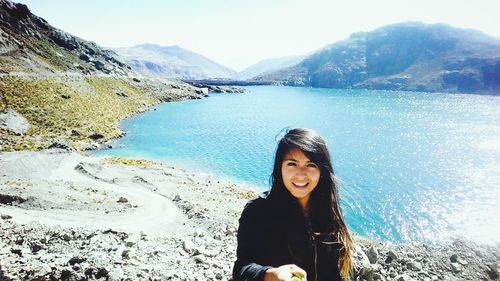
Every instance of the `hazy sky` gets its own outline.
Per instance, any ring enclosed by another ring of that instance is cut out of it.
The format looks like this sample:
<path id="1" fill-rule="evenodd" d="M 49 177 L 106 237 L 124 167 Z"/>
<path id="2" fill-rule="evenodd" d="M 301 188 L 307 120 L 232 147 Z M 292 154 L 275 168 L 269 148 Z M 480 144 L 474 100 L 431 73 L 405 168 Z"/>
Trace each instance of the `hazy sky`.
<path id="1" fill-rule="evenodd" d="M 246 1 L 234 0 L 142 0 L 17 0 L 28 5 L 32 12 L 44 18 L 52 25 L 87 40 L 93 41 L 104 47 L 126 47 L 144 43 L 154 43 L 165 46 L 177 45 L 203 55 L 221 64 L 239 71 L 263 59 L 304 54 L 348 37 L 351 33 L 361 31 L 370 31 L 383 25 L 405 21 L 420 21 L 428 23 L 445 23 L 458 27 L 478 29 L 490 35 L 500 38 L 500 0 L 423 0 L 415 1 L 393 0 L 372 1 L 346 0 L 342 1 L 326 0 L 250 0 Z"/>

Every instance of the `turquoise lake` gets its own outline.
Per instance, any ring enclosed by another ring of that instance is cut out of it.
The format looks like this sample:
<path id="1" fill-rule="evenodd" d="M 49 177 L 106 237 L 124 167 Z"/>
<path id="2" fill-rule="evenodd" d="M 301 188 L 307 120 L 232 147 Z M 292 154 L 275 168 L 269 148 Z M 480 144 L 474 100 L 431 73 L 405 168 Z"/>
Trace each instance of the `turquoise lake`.
<path id="1" fill-rule="evenodd" d="M 126 136 L 116 142 L 113 149 L 95 153 L 126 157 L 137 157 L 162 161 L 195 171 L 201 171 L 253 184 L 260 190 L 267 190 L 276 143 L 276 137 L 284 127 L 307 127 L 316 130 L 327 140 L 336 174 L 340 178 L 344 212 L 351 229 L 362 235 L 395 242 L 410 241 L 441 241 L 454 237 L 463 237 L 486 243 L 500 243 L 500 118 L 500 97 L 459 94 L 323 89 L 267 86 L 245 88 L 249 91 L 242 94 L 212 94 L 209 98 L 161 104 L 150 111 L 122 122 L 122 129 L 127 132 Z"/>

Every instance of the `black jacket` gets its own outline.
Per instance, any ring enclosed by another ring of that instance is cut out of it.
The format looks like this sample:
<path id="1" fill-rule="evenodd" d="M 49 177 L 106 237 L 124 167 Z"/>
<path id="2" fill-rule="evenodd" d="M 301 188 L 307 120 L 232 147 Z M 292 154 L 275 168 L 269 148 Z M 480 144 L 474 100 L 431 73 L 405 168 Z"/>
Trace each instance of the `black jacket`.
<path id="1" fill-rule="evenodd" d="M 338 265 L 338 244 L 334 242 L 324 242 L 335 240 L 321 239 L 316 237 L 310 223 L 303 214 L 299 204 L 295 202 L 284 203 L 275 199 L 266 192 L 259 197 L 249 202 L 243 211 L 239 221 L 237 257 L 233 270 L 233 281 L 251 281 L 249 280 L 261 281 L 266 270 L 272 267 L 277 267 L 287 264 L 295 264 L 306 271 L 308 281 L 341 281 Z"/>

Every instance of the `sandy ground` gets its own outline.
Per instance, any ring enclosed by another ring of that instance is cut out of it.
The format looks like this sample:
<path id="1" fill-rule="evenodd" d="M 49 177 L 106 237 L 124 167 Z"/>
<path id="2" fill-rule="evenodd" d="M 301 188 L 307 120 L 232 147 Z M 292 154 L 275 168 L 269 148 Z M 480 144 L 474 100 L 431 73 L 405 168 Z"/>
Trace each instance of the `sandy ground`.
<path id="1" fill-rule="evenodd" d="M 187 232 L 199 227 L 198 223 L 208 228 L 214 219 L 227 223 L 234 222 L 234 218 L 239 216 L 243 205 L 252 194 L 249 187 L 244 187 L 215 179 L 211 174 L 193 174 L 173 167 L 147 162 L 132 165 L 120 164 L 112 158 L 53 150 L 42 152 L 13 152 L 0 154 L 0 194 L 6 196 L 16 196 L 21 197 L 7 205 L 0 205 L 0 213 L 11 216 L 15 222 L 24 223 L 35 221 L 47 225 L 59 225 L 63 227 L 86 227 L 98 229 L 110 229 L 132 233 L 141 231 L 150 235 L 158 234 Z M 213 208 L 213 203 L 222 203 L 225 208 Z"/>

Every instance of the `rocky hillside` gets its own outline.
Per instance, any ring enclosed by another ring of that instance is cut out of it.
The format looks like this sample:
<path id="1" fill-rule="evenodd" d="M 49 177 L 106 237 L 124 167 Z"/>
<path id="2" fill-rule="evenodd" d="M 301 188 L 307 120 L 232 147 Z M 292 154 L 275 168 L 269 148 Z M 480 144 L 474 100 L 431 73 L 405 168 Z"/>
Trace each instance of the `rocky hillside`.
<path id="1" fill-rule="evenodd" d="M 150 79 L 142 77 L 133 71 L 130 66 L 120 61 L 115 53 L 53 27 L 43 19 L 31 13 L 26 5 L 14 3 L 8 0 L 0 0 L 0 151 L 31 149 L 35 150 L 53 147 L 84 149 L 98 148 L 102 143 L 123 134 L 118 127 L 118 122 L 127 117 L 145 110 L 150 106 L 162 102 L 182 99 L 199 98 L 207 95 L 203 91 L 180 81 L 161 79 Z"/>
<path id="2" fill-rule="evenodd" d="M 299 64 L 273 73 L 256 77 L 257 81 L 272 81 L 287 85 L 338 88 L 355 88 L 443 92 L 483 93 L 500 94 L 500 40 L 474 30 L 456 28 L 442 24 L 428 24 L 409 22 L 385 26 L 370 32 L 362 32 L 353 34 L 347 39 L 328 46 L 307 57 Z"/>
<path id="3" fill-rule="evenodd" d="M 236 72 L 213 61 L 201 55 L 178 46 L 161 46 L 153 44 L 143 44 L 128 48 L 117 48 L 113 49 L 136 71 L 146 76 L 157 77 L 164 77 L 188 79 L 230 78 L 236 77 Z"/>
<path id="4" fill-rule="evenodd" d="M 103 49 L 92 42 L 86 41 L 56 28 L 47 23 L 44 19 L 31 13 L 26 5 L 5 0 L 0 0 L 0 72 L 4 73 L 17 72 L 55 72 L 68 71 L 86 74 L 99 73 L 106 74 L 127 75 L 132 73 L 131 68 L 117 58 L 116 54 L 112 51 Z"/>

